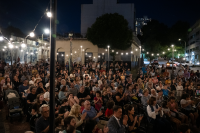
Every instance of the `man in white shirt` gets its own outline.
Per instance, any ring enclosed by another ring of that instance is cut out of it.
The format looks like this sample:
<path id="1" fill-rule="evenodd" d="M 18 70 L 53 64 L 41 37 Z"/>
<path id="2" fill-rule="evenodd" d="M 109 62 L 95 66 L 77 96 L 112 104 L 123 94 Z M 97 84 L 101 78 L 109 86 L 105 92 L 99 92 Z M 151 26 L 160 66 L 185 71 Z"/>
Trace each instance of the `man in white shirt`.
<path id="1" fill-rule="evenodd" d="M 49 87 L 48 85 L 47 90 L 44 94 L 44 98 L 46 102 L 49 102 L 50 98 L 50 92 L 49 94 L 50 89 L 50 85 Z"/>

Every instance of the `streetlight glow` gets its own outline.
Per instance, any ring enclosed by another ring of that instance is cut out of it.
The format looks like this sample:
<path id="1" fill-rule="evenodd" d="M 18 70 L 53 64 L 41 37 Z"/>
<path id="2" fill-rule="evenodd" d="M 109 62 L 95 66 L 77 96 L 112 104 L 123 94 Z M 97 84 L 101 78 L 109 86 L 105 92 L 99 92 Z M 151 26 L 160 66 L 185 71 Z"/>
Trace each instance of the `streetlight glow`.
<path id="1" fill-rule="evenodd" d="M 111 51 L 114 52 L 114 50 Z"/>
<path id="2" fill-rule="evenodd" d="M 170 50 L 168 47 L 168 52 Z"/>
<path id="3" fill-rule="evenodd" d="M 0 37 L 0 41 L 3 41 L 4 39 L 1 35 Z"/>
<path id="4" fill-rule="evenodd" d="M 107 47 L 109 48 L 111 46 L 108 45 Z"/>
<path id="5" fill-rule="evenodd" d="M 65 55 L 68 56 L 68 55 L 69 54 Z"/>
<path id="6" fill-rule="evenodd" d="M 123 55 L 123 53 L 120 54 Z"/>
<path id="7" fill-rule="evenodd" d="M 30 35 L 30 37 L 34 37 L 36 35 L 32 32 L 28 35 Z"/>
<path id="8" fill-rule="evenodd" d="M 131 54 L 133 54 L 133 51 L 131 51 Z"/>
<path id="9" fill-rule="evenodd" d="M 45 34 L 49 34 L 50 33 L 49 29 L 45 29 L 44 32 Z"/>
<path id="10" fill-rule="evenodd" d="M 23 52 L 23 50 L 20 51 Z"/>
<path id="11" fill-rule="evenodd" d="M 107 51 L 107 49 L 104 50 Z"/>
<path id="12" fill-rule="evenodd" d="M 9 48 L 13 49 L 11 48 L 15 47 L 11 44 L 9 44 Z"/>
<path id="13" fill-rule="evenodd" d="M 171 46 L 174 47 L 173 43 Z"/>
<path id="14" fill-rule="evenodd" d="M 80 46 L 81 48 L 83 47 L 81 46 Z"/>
<path id="15" fill-rule="evenodd" d="M 138 50 L 137 48 L 136 51 Z"/>
<path id="16" fill-rule="evenodd" d="M 149 54 L 149 52 L 146 53 Z"/>
<path id="17" fill-rule="evenodd" d="M 101 57 L 99 56 L 98 56 L 99 58 Z"/>
<path id="18" fill-rule="evenodd" d="M 125 54 L 128 55 L 128 53 Z"/>
<path id="19" fill-rule="evenodd" d="M 104 55 L 104 53 L 101 54 Z"/>
<path id="20" fill-rule="evenodd" d="M 181 39 L 177 39 L 180 41 L 181 41 Z"/>
<path id="21" fill-rule="evenodd" d="M 47 12 L 47 16 L 50 17 L 52 17 L 52 13 L 51 12 Z"/>
<path id="22" fill-rule="evenodd" d="M 5 49 L 1 49 L 4 51 L 5 51 Z"/>
<path id="23" fill-rule="evenodd" d="M 118 52 L 115 53 L 118 54 Z"/>
<path id="24" fill-rule="evenodd" d="M 22 45 L 21 43 L 21 47 L 24 48 L 26 47 L 26 44 L 23 43 Z"/>
<path id="25" fill-rule="evenodd" d="M 4 48 L 7 48 L 5 45 Z"/>

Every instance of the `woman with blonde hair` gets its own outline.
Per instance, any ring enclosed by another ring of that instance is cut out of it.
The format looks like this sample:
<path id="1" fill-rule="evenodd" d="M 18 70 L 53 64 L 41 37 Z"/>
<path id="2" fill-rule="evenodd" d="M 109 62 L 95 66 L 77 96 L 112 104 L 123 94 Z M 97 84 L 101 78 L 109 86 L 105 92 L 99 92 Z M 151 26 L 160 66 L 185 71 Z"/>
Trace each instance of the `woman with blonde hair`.
<path id="1" fill-rule="evenodd" d="M 87 114 L 87 112 L 85 112 L 82 116 L 81 113 L 81 106 L 78 104 L 74 104 L 71 108 L 69 115 L 69 116 L 73 116 L 75 118 L 76 122 L 76 129 L 78 126 L 81 130 L 81 126 L 83 122 L 84 121 Z"/>
<path id="2" fill-rule="evenodd" d="M 139 89 L 145 90 L 144 89 L 144 85 L 141 79 L 142 78 L 138 78 L 137 83 L 139 87 Z"/>

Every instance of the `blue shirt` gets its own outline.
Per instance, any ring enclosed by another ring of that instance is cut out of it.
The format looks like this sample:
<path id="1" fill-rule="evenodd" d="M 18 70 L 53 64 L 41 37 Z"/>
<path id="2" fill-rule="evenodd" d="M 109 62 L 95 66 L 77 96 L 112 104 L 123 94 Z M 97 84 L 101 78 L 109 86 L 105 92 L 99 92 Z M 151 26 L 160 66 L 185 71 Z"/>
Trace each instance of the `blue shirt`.
<path id="1" fill-rule="evenodd" d="M 146 67 L 142 67 L 143 74 L 146 74 L 146 72 L 147 74 Z"/>
<path id="2" fill-rule="evenodd" d="M 168 96 L 169 89 L 168 91 L 168 89 L 164 90 L 166 89 L 162 89 L 163 93 L 164 96 Z"/>
<path id="3" fill-rule="evenodd" d="M 29 88 L 28 84 L 27 86 L 23 86 L 23 84 L 19 86 L 19 94 L 22 94 L 20 93 L 25 91 L 23 90 L 27 90 Z"/>
<path id="4" fill-rule="evenodd" d="M 91 110 L 85 110 L 85 108 L 82 112 L 83 115 L 86 111 L 87 113 L 86 119 L 94 119 L 92 118 L 96 117 L 97 113 L 94 107 L 92 105 L 90 109 Z M 97 123 L 99 120 L 99 118 L 96 118 Z"/>

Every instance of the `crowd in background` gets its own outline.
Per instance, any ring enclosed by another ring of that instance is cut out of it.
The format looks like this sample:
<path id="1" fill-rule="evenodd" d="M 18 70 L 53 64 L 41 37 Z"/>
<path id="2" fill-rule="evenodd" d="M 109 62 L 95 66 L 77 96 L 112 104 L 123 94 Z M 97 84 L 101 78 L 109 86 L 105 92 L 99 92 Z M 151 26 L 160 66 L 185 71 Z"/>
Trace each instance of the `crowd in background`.
<path id="1" fill-rule="evenodd" d="M 56 75 L 55 80 L 55 127 L 55 133 L 126 133 L 143 133 L 148 132 L 149 125 L 152 125 L 152 131 L 158 133 L 167 133 L 176 132 L 189 133 L 191 129 L 198 129 L 200 125 L 199 109 L 200 109 L 199 101 L 200 91 L 200 75 L 199 71 L 195 72 L 188 67 L 177 67 L 178 71 L 171 72 L 163 65 L 160 69 L 155 66 L 144 66 L 139 69 L 138 73 L 131 73 L 131 67 L 127 63 L 119 62 L 112 63 L 108 66 L 106 62 L 101 63 L 97 62 L 92 62 L 84 64 L 78 63 L 73 63 L 73 69 L 69 71 L 70 66 L 68 62 L 64 66 L 57 62 L 55 71 Z M 0 68 L 1 97 L 6 101 L 6 97 L 12 98 L 17 95 L 6 95 L 9 90 L 14 90 L 19 94 L 24 117 L 26 117 L 26 121 L 30 123 L 30 131 L 37 133 L 49 133 L 49 122 L 50 79 L 50 63 L 47 61 L 38 61 L 36 64 L 26 63 L 25 64 L 15 63 L 11 66 L 1 61 Z"/>

